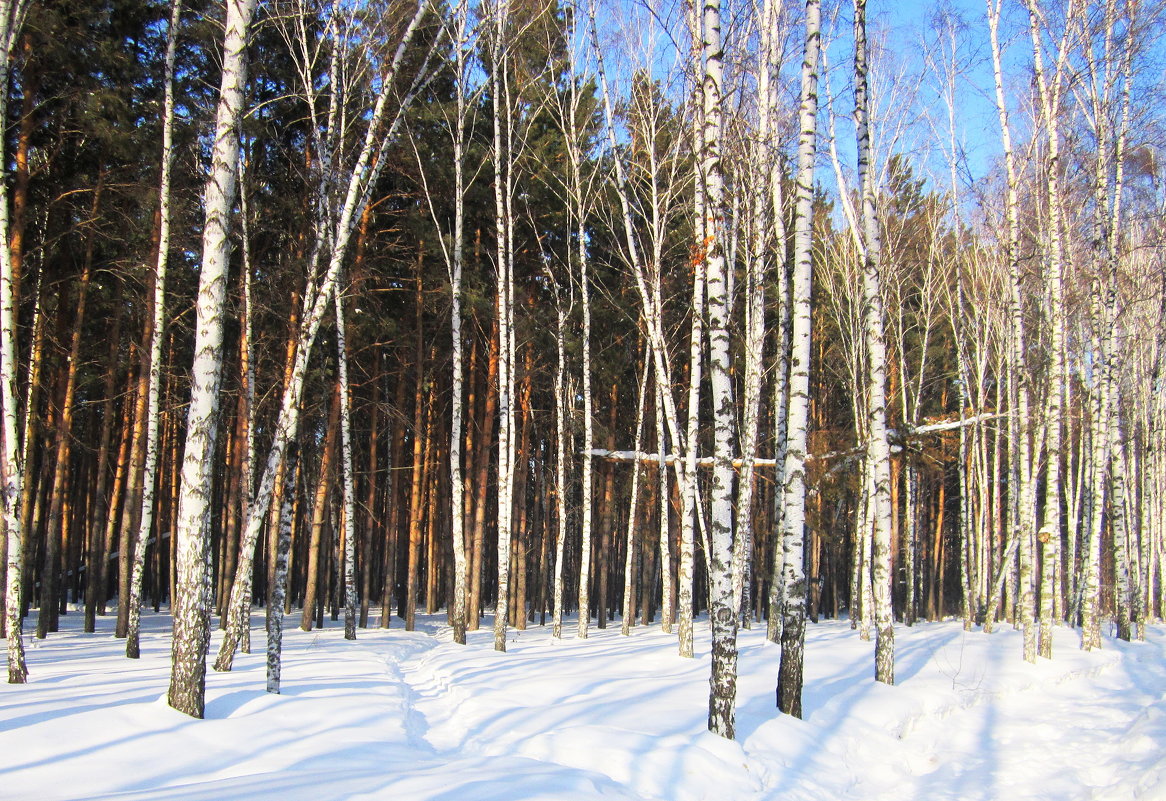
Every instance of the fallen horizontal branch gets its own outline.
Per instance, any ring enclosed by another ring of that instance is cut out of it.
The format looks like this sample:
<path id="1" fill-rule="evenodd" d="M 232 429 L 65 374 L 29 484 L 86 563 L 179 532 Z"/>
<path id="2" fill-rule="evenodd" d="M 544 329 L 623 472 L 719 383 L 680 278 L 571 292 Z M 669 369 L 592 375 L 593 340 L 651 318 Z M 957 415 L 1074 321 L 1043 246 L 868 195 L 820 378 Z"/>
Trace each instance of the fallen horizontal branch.
<path id="1" fill-rule="evenodd" d="M 979 415 L 961 420 L 946 421 L 910 428 L 905 435 L 894 429 L 888 430 L 887 437 L 894 451 L 901 450 L 904 443 L 915 438 L 958 429 L 1003 416 L 1008 413 L 994 413 Z M 675 454 L 661 454 L 630 450 L 593 449 L 579 454 L 588 454 L 595 458 L 611 462 L 639 462 L 645 464 L 659 464 L 674 465 L 681 457 Z M 856 455 L 865 452 L 867 446 L 861 445 L 853 448 L 821 454 L 808 454 L 807 461 L 820 461 Z M 752 461 L 753 466 L 759 468 L 770 468 L 778 466 L 775 458 L 755 457 Z M 715 464 L 714 456 L 695 459 L 697 467 L 711 467 Z M 734 457 L 731 462 L 734 468 L 744 467 L 746 460 L 742 457 Z"/>

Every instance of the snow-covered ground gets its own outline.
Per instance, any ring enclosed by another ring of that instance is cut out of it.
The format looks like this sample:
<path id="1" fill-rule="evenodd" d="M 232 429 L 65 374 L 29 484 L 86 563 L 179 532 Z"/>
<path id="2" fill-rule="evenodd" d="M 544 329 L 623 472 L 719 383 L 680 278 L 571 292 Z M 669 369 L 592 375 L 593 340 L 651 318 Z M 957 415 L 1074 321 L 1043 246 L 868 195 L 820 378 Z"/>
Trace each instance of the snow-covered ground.
<path id="1" fill-rule="evenodd" d="M 24 801 L 60 799 L 174 799 L 216 801 L 365 799 L 491 801 L 595 799 L 805 799 L 982 800 L 1166 799 L 1166 628 L 1153 627 L 1146 643 L 1126 644 L 1107 639 L 1103 652 L 1081 653 L 1073 630 L 1059 630 L 1054 662 L 1022 663 L 1020 636 L 1006 627 L 989 636 L 951 622 L 897 629 L 897 687 L 875 684 L 871 643 L 861 641 L 844 621 L 808 627 L 804 722 L 777 715 L 773 704 L 778 652 L 759 629 L 742 631 L 736 743 L 705 732 L 708 677 L 707 628 L 698 626 L 697 659 L 679 659 L 672 639 L 652 627 L 622 638 L 617 625 L 582 640 L 552 641 L 549 629 L 512 630 L 505 655 L 493 651 L 489 621 L 463 648 L 453 644 L 441 617 L 423 618 L 417 632 L 371 629 L 346 643 L 340 623 L 307 634 L 288 624 L 282 696 L 265 694 L 261 628 L 254 629 L 255 654 L 237 657 L 232 674 L 208 673 L 207 720 L 194 721 L 168 708 L 164 701 L 169 669 L 169 618 L 145 615 L 141 661 L 126 660 L 109 618 L 101 618 L 97 635 L 80 634 L 81 615 L 63 616 L 61 633 L 29 644 L 30 685 L 0 685 L 0 798 Z"/>

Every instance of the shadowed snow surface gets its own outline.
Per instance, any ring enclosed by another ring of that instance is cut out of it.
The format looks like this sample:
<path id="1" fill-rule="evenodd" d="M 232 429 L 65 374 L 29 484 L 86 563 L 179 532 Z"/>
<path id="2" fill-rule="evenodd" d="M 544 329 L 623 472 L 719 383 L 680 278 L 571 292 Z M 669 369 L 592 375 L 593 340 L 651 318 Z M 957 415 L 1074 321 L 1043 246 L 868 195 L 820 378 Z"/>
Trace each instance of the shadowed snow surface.
<path id="1" fill-rule="evenodd" d="M 549 629 L 511 630 L 507 654 L 494 653 L 489 618 L 464 648 L 453 644 L 443 616 L 421 617 L 418 631 L 367 629 L 348 643 L 339 624 L 309 633 L 286 628 L 282 696 L 264 693 L 263 629 L 253 629 L 254 654 L 237 656 L 233 673 L 208 673 L 206 719 L 198 722 L 168 708 L 169 617 L 144 615 L 141 660 L 126 660 L 111 617 L 100 618 L 97 635 L 80 634 L 81 614 L 62 616 L 62 631 L 43 641 L 28 639 L 29 685 L 0 685 L 0 800 L 9 801 L 76 799 L 219 801 L 370 799 L 465 801 L 573 801 L 577 799 L 741 800 L 1012 801 L 1019 799 L 1166 799 L 1166 627 L 1149 627 L 1147 643 L 1106 642 L 1101 652 L 1079 652 L 1075 631 L 1058 630 L 1054 660 L 1025 665 L 1018 633 L 1007 629 L 988 635 L 948 622 L 897 629 L 896 688 L 873 682 L 873 643 L 861 641 L 845 621 L 808 627 L 803 722 L 777 715 L 774 698 L 779 649 L 764 641 L 764 626 L 742 633 L 736 743 L 705 732 L 709 666 L 707 623 L 698 627 L 696 660 L 678 658 L 674 638 L 651 629 L 593 631 L 589 640 L 552 640 Z"/>

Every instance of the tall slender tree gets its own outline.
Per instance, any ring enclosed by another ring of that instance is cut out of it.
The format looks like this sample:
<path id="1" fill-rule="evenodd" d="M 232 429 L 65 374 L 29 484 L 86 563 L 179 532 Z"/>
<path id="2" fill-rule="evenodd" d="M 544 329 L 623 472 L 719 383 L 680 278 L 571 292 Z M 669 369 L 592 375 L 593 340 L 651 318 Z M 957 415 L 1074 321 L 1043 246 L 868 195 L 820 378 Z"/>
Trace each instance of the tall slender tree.
<path id="1" fill-rule="evenodd" d="M 807 586 L 804 567 L 804 533 L 806 489 L 806 464 L 809 414 L 809 371 L 811 356 L 811 322 L 813 181 L 817 131 L 818 75 L 821 29 L 821 9 L 819 0 L 806 0 L 799 114 L 799 138 L 795 184 L 793 267 L 791 287 L 791 348 L 783 494 L 782 535 L 785 604 L 781 640 L 781 655 L 777 691 L 777 704 L 781 712 L 801 718 Z"/>

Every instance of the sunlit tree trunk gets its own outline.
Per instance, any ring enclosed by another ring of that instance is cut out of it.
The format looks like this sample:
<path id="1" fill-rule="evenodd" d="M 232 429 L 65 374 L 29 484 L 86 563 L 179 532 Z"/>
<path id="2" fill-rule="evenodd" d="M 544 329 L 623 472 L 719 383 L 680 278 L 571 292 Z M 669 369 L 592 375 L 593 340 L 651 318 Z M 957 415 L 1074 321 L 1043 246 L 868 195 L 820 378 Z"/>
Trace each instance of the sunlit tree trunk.
<path id="1" fill-rule="evenodd" d="M 1000 0 L 988 0 L 988 17 L 991 41 L 997 105 L 1006 170 L 1006 256 L 1010 285 L 1009 307 L 1010 331 L 1009 370 L 1014 381 L 1010 444 L 1011 475 L 1009 488 L 1015 487 L 1012 500 L 1012 536 L 1016 538 L 1019 567 L 1018 613 L 1023 631 L 1023 655 L 1026 661 L 1035 661 L 1037 653 L 1037 636 L 1033 580 L 1034 562 L 1034 488 L 1032 478 L 1031 384 L 1026 365 L 1026 330 L 1023 315 L 1023 289 L 1020 261 L 1020 237 L 1018 189 L 1019 185 L 1011 139 L 1011 130 L 1004 92 L 998 31 L 1000 12 Z"/>
<path id="2" fill-rule="evenodd" d="M 1038 654 L 1051 659 L 1055 596 L 1061 591 L 1056 580 L 1060 561 L 1062 532 L 1062 406 L 1067 382 L 1064 347 L 1065 314 L 1060 169 L 1060 134 L 1061 104 L 1070 33 L 1076 22 L 1068 19 L 1057 53 L 1055 69 L 1051 82 L 1045 74 L 1040 23 L 1041 14 L 1037 0 L 1026 0 L 1038 96 L 1047 149 L 1045 163 L 1048 219 L 1046 236 L 1048 252 L 1043 265 L 1044 279 L 1048 295 L 1049 377 L 1045 403 L 1045 434 L 1046 467 L 1044 504 L 1037 538 L 1041 545 L 1041 581 Z"/>
<path id="3" fill-rule="evenodd" d="M 513 320 L 514 309 L 513 286 L 513 181 L 511 101 L 507 51 L 509 0 L 499 0 L 492 9 L 491 56 L 492 68 L 490 78 L 492 84 L 495 220 L 497 245 L 496 260 L 497 291 L 496 296 L 496 314 L 498 322 L 498 396 L 499 430 L 498 436 L 497 549 L 498 576 L 494 628 L 494 648 L 505 652 L 509 594 L 514 478 L 514 343 Z"/>
<path id="4" fill-rule="evenodd" d="M 556 447 L 555 497 L 556 529 L 553 589 L 553 609 L 552 636 L 558 640 L 562 635 L 562 619 L 563 615 L 565 546 L 568 528 L 568 511 L 566 499 L 568 488 L 568 466 L 570 458 L 571 438 L 568 431 L 567 416 L 569 402 L 566 378 L 566 311 L 561 296 L 556 295 L 557 330 L 557 355 L 555 385 Z"/>
<path id="5" fill-rule="evenodd" d="M 468 2 L 459 2 L 455 12 L 455 88 L 457 104 L 453 138 L 454 184 L 454 223 L 451 271 L 452 412 L 449 445 L 451 516 L 451 533 L 453 545 L 454 567 L 452 622 L 454 641 L 461 645 L 466 643 L 467 573 L 463 507 L 464 484 L 461 446 L 463 433 L 464 393 L 463 387 L 462 278 L 464 255 L 465 198 L 465 149 L 468 120 L 468 105 L 466 95 L 469 90 Z"/>
<path id="6" fill-rule="evenodd" d="M 234 200 L 239 148 L 238 128 L 243 106 L 246 77 L 246 39 L 256 0 L 228 0 L 223 50 L 223 67 L 216 120 L 210 177 L 206 186 L 202 261 L 196 308 L 196 330 L 191 393 L 179 505 L 177 583 L 174 607 L 173 667 L 167 702 L 176 709 L 199 719 L 204 715 L 205 660 L 209 642 L 210 583 L 209 556 L 209 520 L 222 364 L 222 342 L 229 255 L 229 218 Z"/>
<path id="7" fill-rule="evenodd" d="M 807 0 L 799 112 L 799 138 L 795 184 L 793 267 L 791 286 L 791 317 L 789 399 L 783 493 L 782 537 L 785 603 L 781 640 L 782 647 L 777 690 L 777 705 L 782 712 L 798 718 L 802 715 L 803 662 L 807 587 L 804 569 L 804 536 L 806 485 L 805 462 L 807 453 L 811 343 L 812 227 L 814 163 L 817 127 L 818 69 L 820 46 L 820 0 Z"/>
<path id="8" fill-rule="evenodd" d="M 109 485 L 109 466 L 112 448 L 115 417 L 114 404 L 115 383 L 118 371 L 118 356 L 121 344 L 122 315 L 119 311 L 115 316 L 110 337 L 109 364 L 103 384 L 102 419 L 98 450 L 97 476 L 93 496 L 93 512 L 88 524 L 88 552 L 86 574 L 85 607 L 83 629 L 85 633 L 93 633 L 96 628 L 98 598 L 105 592 L 103 567 L 106 559 L 104 532 L 110 498 Z"/>
<path id="9" fill-rule="evenodd" d="M 171 176 L 174 160 L 173 136 L 174 120 L 174 82 L 177 41 L 182 9 L 182 0 L 172 0 L 167 35 L 164 96 L 162 116 L 162 160 L 159 196 L 159 226 L 158 249 L 154 271 L 153 322 L 150 330 L 149 373 L 146 409 L 146 437 L 142 487 L 142 504 L 133 560 L 126 637 L 126 656 L 138 659 L 142 584 L 147 546 L 155 515 L 155 489 L 158 463 L 159 415 L 161 390 L 162 356 L 166 317 L 166 296 L 165 285 L 169 251 L 171 214 L 170 203 Z"/>
<path id="10" fill-rule="evenodd" d="M 732 566 L 733 542 L 735 411 L 732 386 L 729 325 L 733 302 L 727 274 L 725 215 L 726 198 L 722 160 L 723 47 L 721 33 L 721 10 L 719 0 L 706 0 L 700 19 L 700 43 L 704 70 L 701 81 L 702 127 L 699 158 L 704 194 L 703 240 L 697 246 L 703 248 L 703 261 L 695 267 L 706 272 L 709 366 L 714 425 L 713 467 L 708 562 L 710 585 L 710 619 L 712 630 L 712 659 L 708 730 L 732 740 L 735 726 L 737 610 L 734 605 Z"/>
<path id="11" fill-rule="evenodd" d="M 754 181 L 750 200 L 750 236 L 745 288 L 744 353 L 745 357 L 740 444 L 742 464 L 736 514 L 736 538 L 733 557 L 734 601 L 742 627 L 751 628 L 750 595 L 754 543 L 753 502 L 755 492 L 754 461 L 757 455 L 762 394 L 766 324 L 766 288 L 771 282 L 769 267 L 772 253 L 784 255 L 786 248 L 784 218 L 782 208 L 780 163 L 774 146 L 777 135 L 776 114 L 777 100 L 773 74 L 780 70 L 779 52 L 775 41 L 779 36 L 777 15 L 779 3 L 768 0 L 763 5 L 758 25 L 760 30 L 759 62 L 757 68 L 758 140 L 753 149 L 751 162 Z"/>
<path id="12" fill-rule="evenodd" d="M 12 254 L 8 246 L 10 229 L 7 181 L 7 157 L 0 159 L 0 401 L 3 430 L 3 500 L 7 541 L 6 580 L 6 628 L 9 683 L 23 683 L 28 679 L 22 636 L 22 577 L 24 562 L 20 506 L 24 465 L 20 455 L 16 400 L 18 300 Z M 29 6 L 27 0 L 0 0 L 0 120 L 7 120 L 9 65 Z"/>
<path id="13" fill-rule="evenodd" d="M 285 455 L 284 466 L 284 487 L 280 497 L 281 501 L 274 562 L 275 566 L 274 581 L 269 589 L 266 620 L 267 636 L 266 659 L 266 692 L 276 694 L 280 692 L 282 657 L 283 613 L 288 581 L 288 560 L 291 543 L 291 532 L 294 500 L 296 495 L 295 480 L 297 472 L 295 462 L 295 444 L 291 443 Z"/>
<path id="14" fill-rule="evenodd" d="M 332 398 L 314 496 L 310 529 L 301 620 L 301 630 L 311 631 L 316 608 L 319 603 L 319 597 L 324 590 L 320 585 L 322 546 L 328 516 L 328 500 L 331 483 L 331 474 L 335 456 L 339 409 L 338 390 L 333 389 Z"/>
<path id="15" fill-rule="evenodd" d="M 340 417 L 344 547 L 342 557 L 343 592 L 345 615 L 345 639 L 356 640 L 356 609 L 357 599 L 355 569 L 355 482 L 352 452 L 350 386 L 348 375 L 348 359 L 343 294 L 338 288 L 334 293 L 334 309 L 337 329 L 339 408 Z"/>
<path id="16" fill-rule="evenodd" d="M 890 452 L 887 438 L 886 361 L 885 329 L 881 266 L 881 237 L 877 215 L 875 179 L 872 174 L 867 69 L 865 0 L 854 0 L 856 126 L 864 249 L 863 260 L 864 312 L 868 373 L 867 459 L 872 480 L 872 595 L 876 628 L 875 674 L 877 681 L 894 684 L 894 637 L 891 601 L 891 549 L 892 527 Z"/>
<path id="17" fill-rule="evenodd" d="M 63 507 L 66 501 L 66 481 L 70 466 L 75 397 L 82 336 L 93 269 L 93 247 L 91 241 L 86 248 L 83 267 L 77 291 L 76 308 L 67 360 L 64 369 L 64 383 L 56 416 L 55 449 L 54 464 L 48 498 L 49 505 L 45 529 L 44 569 L 42 573 L 40 603 L 35 637 L 42 640 L 51 631 L 56 631 L 56 618 L 60 604 L 58 593 L 62 592 L 58 579 L 65 571 L 62 561 L 61 546 L 64 533 L 62 529 Z M 100 174 L 89 211 L 92 219 L 97 219 L 105 174 Z"/>

